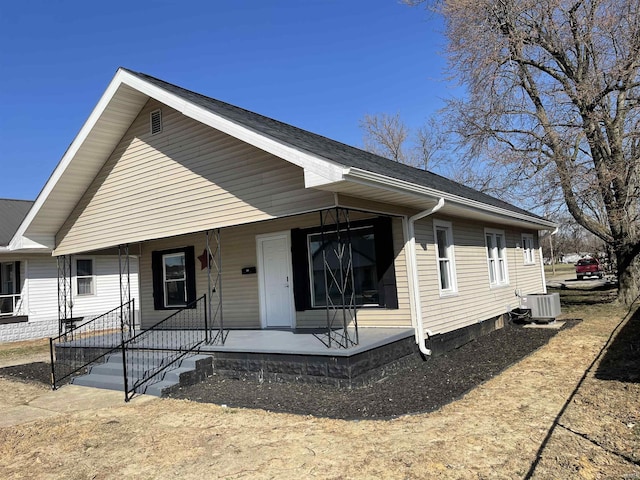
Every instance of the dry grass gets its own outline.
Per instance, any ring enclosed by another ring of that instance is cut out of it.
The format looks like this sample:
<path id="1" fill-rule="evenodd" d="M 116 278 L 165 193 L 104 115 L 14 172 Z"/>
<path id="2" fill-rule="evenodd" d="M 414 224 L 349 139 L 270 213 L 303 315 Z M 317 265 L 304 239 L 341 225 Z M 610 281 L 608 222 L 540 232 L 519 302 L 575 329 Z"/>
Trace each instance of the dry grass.
<path id="1" fill-rule="evenodd" d="M 49 361 L 49 342 L 47 338 L 43 339 L 15 342 L 0 343 L 0 367 L 35 361 Z"/>
<path id="2" fill-rule="evenodd" d="M 402 417 L 394 420 L 353 422 L 252 410 L 232 409 L 180 400 L 157 400 L 149 403 L 82 412 L 0 429 L 0 478 L 59 478 L 82 479 L 131 478 L 443 478 L 447 479 L 524 478 L 529 474 L 534 478 L 640 478 L 640 431 L 638 414 L 639 382 L 598 379 L 592 371 L 581 380 L 625 312 L 609 304 L 568 307 L 567 316 L 584 319 L 577 327 L 560 332 L 546 346 L 460 399 L 433 413 Z M 0 382 L 0 400 L 5 401 L 10 382 Z M 570 402 L 555 427 L 554 422 L 569 398 Z"/>

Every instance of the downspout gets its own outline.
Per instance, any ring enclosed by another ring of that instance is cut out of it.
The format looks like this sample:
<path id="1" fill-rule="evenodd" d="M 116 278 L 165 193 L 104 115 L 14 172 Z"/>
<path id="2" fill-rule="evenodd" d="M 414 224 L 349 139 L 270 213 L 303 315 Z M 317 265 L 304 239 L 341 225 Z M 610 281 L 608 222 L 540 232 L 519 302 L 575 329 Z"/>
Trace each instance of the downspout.
<path id="1" fill-rule="evenodd" d="M 412 306 L 412 310 L 416 340 L 421 353 L 426 356 L 431 355 L 431 350 L 426 347 L 426 342 L 423 321 L 421 304 L 416 245 L 415 238 L 415 222 L 419 220 L 435 213 L 444 206 L 445 200 L 441 197 L 433 208 L 426 210 L 407 218 L 406 227 L 408 254 L 408 258 L 410 269 L 409 287 L 413 297 Z"/>
<path id="2" fill-rule="evenodd" d="M 539 256 L 540 260 L 543 289 L 543 294 L 547 293 L 546 281 L 546 277 L 544 267 L 544 261 L 542 247 L 541 243 L 539 238 Z M 559 227 L 557 227 L 550 233 L 549 237 L 556 235 L 559 231 Z M 553 256 L 552 254 L 551 259 L 553 263 Z M 553 267 L 554 271 L 555 273 L 555 267 Z"/>

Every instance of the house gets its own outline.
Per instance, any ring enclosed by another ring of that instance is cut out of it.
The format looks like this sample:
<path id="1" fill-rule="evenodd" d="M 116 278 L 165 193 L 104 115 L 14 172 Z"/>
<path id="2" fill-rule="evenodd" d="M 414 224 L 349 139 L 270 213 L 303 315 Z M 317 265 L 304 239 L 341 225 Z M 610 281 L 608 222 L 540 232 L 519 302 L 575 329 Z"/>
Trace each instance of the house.
<path id="1" fill-rule="evenodd" d="M 50 248 L 23 243 L 21 248 L 10 249 L 9 246 L 20 224 L 28 214 L 35 202 L 20 200 L 0 199 L 0 342 L 34 339 L 58 335 L 60 330 L 58 297 L 59 291 L 57 258 L 52 257 Z M 73 258 L 70 297 L 73 301 L 67 306 L 75 319 L 88 319 L 120 305 L 118 258 L 113 255 L 94 255 L 90 253 Z M 137 262 L 134 257 L 131 261 L 134 283 L 134 294 L 137 298 Z"/>
<path id="2" fill-rule="evenodd" d="M 505 314 L 519 305 L 519 294 L 545 292 L 544 270 L 537 232 L 556 228 L 554 222 L 429 172 L 401 164 L 131 70 L 120 68 L 22 223 L 11 247 L 21 249 L 21 243 L 50 250 L 59 258 L 126 249 L 140 258 L 140 321 L 144 330 L 206 297 L 208 322 L 230 332 L 273 332 L 308 332 L 326 329 L 329 348 L 357 346 L 371 332 L 405 332 L 424 354 L 456 346 L 469 338 L 501 326 Z M 248 352 L 261 347 L 245 335 Z M 188 327 L 198 329 L 198 317 Z"/>

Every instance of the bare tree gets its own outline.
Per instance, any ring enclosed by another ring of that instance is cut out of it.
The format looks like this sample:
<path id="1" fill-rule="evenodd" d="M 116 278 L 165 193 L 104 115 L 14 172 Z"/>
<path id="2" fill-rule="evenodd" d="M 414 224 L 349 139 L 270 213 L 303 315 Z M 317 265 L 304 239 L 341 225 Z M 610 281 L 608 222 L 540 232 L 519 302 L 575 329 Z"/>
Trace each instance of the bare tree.
<path id="1" fill-rule="evenodd" d="M 364 149 L 371 152 L 389 159 L 423 169 L 433 169 L 441 162 L 443 157 L 442 153 L 446 146 L 448 140 L 447 135 L 435 118 L 431 118 L 422 126 L 414 131 L 406 125 L 398 113 L 391 115 L 383 113 L 373 115 L 367 114 L 360 121 L 360 127 L 363 131 L 363 139 Z"/>
<path id="2" fill-rule="evenodd" d="M 408 129 L 400 117 L 399 112 L 394 115 L 383 114 L 372 115 L 366 114 L 360 122 L 360 126 L 364 133 L 363 141 L 365 150 L 401 163 L 406 163 L 408 159 L 406 151 L 406 141 L 409 134 Z"/>
<path id="3" fill-rule="evenodd" d="M 442 124 L 438 122 L 435 117 L 430 117 L 423 125 L 416 130 L 413 151 L 413 161 L 414 165 L 425 170 L 437 170 L 440 165 L 444 160 L 443 151 L 446 148 L 449 141 L 448 134 L 444 130 Z"/>
<path id="4" fill-rule="evenodd" d="M 542 178 L 559 191 L 568 211 L 578 223 L 604 241 L 615 253 L 619 278 L 619 300 L 627 305 L 633 302 L 639 293 L 638 260 L 640 237 L 638 228 L 640 143 L 640 6 L 638 0 L 443 0 L 435 4 L 428 1 L 445 17 L 450 70 L 468 88 L 468 96 L 449 105 L 465 145 L 474 153 L 485 152 L 487 147 L 528 176 Z"/>

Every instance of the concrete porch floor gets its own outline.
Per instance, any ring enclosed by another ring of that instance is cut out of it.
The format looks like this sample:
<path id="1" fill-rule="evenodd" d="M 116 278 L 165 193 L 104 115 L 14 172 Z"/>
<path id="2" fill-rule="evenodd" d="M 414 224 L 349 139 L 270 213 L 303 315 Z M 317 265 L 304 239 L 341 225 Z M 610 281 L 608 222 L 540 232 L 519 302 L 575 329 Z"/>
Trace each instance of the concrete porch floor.
<path id="1" fill-rule="evenodd" d="M 232 353 L 252 353 L 349 357 L 415 336 L 413 328 L 386 328 L 360 327 L 358 331 L 359 343 L 348 348 L 340 348 L 334 341 L 330 349 L 326 344 L 327 340 L 326 330 L 258 330 L 232 329 L 224 331 L 225 340 L 224 345 L 220 342 L 208 344 L 203 342 L 198 348 L 201 353 L 227 352 Z M 136 347 L 141 348 L 172 350 L 183 344 L 195 343 L 202 335 L 202 331 L 188 330 L 158 330 L 142 336 Z M 57 347 L 105 348 L 118 346 L 120 342 L 119 333 L 102 334 L 58 343 Z"/>
<path id="2" fill-rule="evenodd" d="M 334 344 L 329 349 L 325 343 L 327 339 L 327 333 L 319 330 L 310 331 L 300 330 L 229 330 L 225 332 L 226 335 L 224 345 L 218 344 L 204 344 L 200 346 L 200 352 L 271 353 L 301 355 L 336 356 L 351 356 L 414 336 L 414 330 L 410 328 L 372 328 L 360 327 L 358 331 L 359 337 L 359 344 L 348 348 L 342 348 Z"/>

